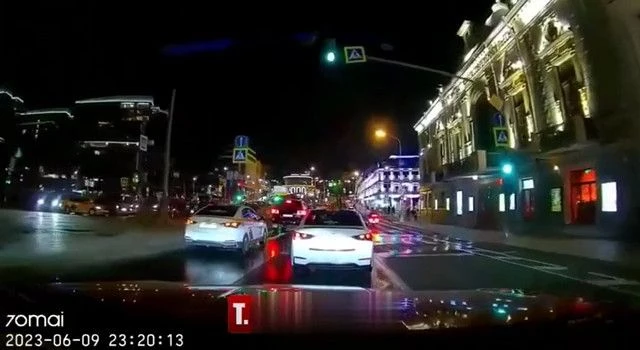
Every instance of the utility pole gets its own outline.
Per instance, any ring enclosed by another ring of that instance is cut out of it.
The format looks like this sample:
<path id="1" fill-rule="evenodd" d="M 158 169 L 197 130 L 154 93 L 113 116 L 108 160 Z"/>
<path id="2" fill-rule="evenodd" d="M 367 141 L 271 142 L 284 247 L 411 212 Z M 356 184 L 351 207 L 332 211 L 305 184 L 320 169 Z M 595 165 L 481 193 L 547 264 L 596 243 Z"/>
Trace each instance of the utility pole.
<path id="1" fill-rule="evenodd" d="M 168 117 L 165 147 L 164 169 L 163 180 L 163 199 L 161 205 L 161 217 L 166 217 L 168 213 L 169 180 L 170 176 L 171 145 L 172 127 L 174 112 L 176 92 L 176 89 L 173 89 Z"/>

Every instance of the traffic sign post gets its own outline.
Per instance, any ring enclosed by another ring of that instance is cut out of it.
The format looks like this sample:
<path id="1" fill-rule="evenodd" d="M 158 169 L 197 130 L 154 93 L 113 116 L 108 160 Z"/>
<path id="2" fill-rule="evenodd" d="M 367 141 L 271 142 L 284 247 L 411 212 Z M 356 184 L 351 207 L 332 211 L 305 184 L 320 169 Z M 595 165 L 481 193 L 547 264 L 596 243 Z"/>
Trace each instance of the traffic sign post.
<path id="1" fill-rule="evenodd" d="M 238 164 L 242 164 L 246 163 L 247 160 L 248 150 L 247 148 L 234 148 L 233 151 L 233 155 L 232 162 Z"/>
<path id="2" fill-rule="evenodd" d="M 234 148 L 239 149 L 244 149 L 249 147 L 249 136 L 239 135 L 235 137 L 234 142 Z"/>
<path id="3" fill-rule="evenodd" d="M 345 63 L 363 63 L 367 61 L 365 50 L 364 46 L 344 46 Z"/>
<path id="4" fill-rule="evenodd" d="M 504 127 L 493 127 L 493 133 L 495 145 L 497 147 L 509 147 L 509 137 L 508 128 Z"/>

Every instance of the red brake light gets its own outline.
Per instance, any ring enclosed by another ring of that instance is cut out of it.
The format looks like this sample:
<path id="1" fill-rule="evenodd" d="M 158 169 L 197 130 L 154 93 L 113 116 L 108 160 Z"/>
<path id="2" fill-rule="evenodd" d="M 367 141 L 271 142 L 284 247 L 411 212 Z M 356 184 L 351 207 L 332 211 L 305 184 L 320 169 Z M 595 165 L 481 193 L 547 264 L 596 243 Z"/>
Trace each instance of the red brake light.
<path id="1" fill-rule="evenodd" d="M 279 214 L 279 210 L 275 208 L 272 208 L 271 211 L 272 214 Z"/>
<path id="2" fill-rule="evenodd" d="M 298 216 L 305 216 L 306 214 L 306 210 L 298 210 L 297 213 Z"/>
<path id="3" fill-rule="evenodd" d="M 227 222 L 223 224 L 224 226 L 225 227 L 236 228 L 240 226 L 242 224 L 238 222 Z"/>
<path id="4" fill-rule="evenodd" d="M 286 200 L 285 203 L 287 204 L 291 204 L 292 202 L 292 200 Z"/>
<path id="5" fill-rule="evenodd" d="M 309 239 L 313 237 L 313 235 L 308 234 L 300 232 L 294 232 L 293 235 L 293 239 L 303 239 L 301 240 Z"/>
<path id="6" fill-rule="evenodd" d="M 352 237 L 358 240 L 363 240 L 372 241 L 373 239 L 373 234 L 372 232 L 368 232 L 366 233 L 354 236 Z"/>

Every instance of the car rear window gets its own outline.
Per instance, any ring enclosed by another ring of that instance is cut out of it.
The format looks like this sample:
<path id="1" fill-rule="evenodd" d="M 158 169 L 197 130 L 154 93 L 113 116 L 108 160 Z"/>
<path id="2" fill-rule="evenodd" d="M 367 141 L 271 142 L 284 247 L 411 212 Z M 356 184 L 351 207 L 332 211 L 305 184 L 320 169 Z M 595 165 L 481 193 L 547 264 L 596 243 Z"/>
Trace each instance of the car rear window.
<path id="1" fill-rule="evenodd" d="M 286 199 L 282 204 L 278 206 L 279 209 L 285 211 L 295 211 L 304 209 L 303 206 L 302 202 L 298 200 L 296 200 Z"/>
<path id="2" fill-rule="evenodd" d="M 305 219 L 303 226 L 350 226 L 365 227 L 360 217 L 355 211 L 341 210 L 337 211 L 319 210 L 313 210 Z"/>
<path id="3" fill-rule="evenodd" d="M 206 206 L 198 211 L 193 215 L 202 216 L 211 216 L 230 217 L 234 217 L 237 212 L 239 206 L 229 206 L 214 205 L 212 206 Z"/>

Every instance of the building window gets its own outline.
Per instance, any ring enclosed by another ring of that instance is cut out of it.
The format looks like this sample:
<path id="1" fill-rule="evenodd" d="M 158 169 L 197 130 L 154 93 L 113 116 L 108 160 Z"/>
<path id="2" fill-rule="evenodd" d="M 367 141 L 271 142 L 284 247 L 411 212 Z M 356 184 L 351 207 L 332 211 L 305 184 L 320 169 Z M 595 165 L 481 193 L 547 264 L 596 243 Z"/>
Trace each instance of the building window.
<path id="1" fill-rule="evenodd" d="M 473 212 L 474 210 L 474 198 L 473 196 L 469 196 L 468 199 L 468 210 L 469 212 Z"/>
<path id="2" fill-rule="evenodd" d="M 561 212 L 562 210 L 562 205 L 561 188 L 552 188 L 550 193 L 551 197 L 551 212 Z"/>
<path id="3" fill-rule="evenodd" d="M 450 199 L 451 198 L 447 197 L 445 199 L 445 208 L 448 212 L 450 209 Z"/>
<path id="4" fill-rule="evenodd" d="M 499 196 L 499 211 L 501 212 L 505 212 L 505 195 L 504 193 L 500 193 Z"/>
<path id="5" fill-rule="evenodd" d="M 461 191 L 457 191 L 456 194 L 456 214 L 458 215 L 462 215 L 463 213 L 463 192 Z"/>
<path id="6" fill-rule="evenodd" d="M 616 182 L 608 182 L 606 183 L 602 183 L 601 186 L 602 205 L 601 208 L 602 212 L 617 212 L 617 186 Z"/>

